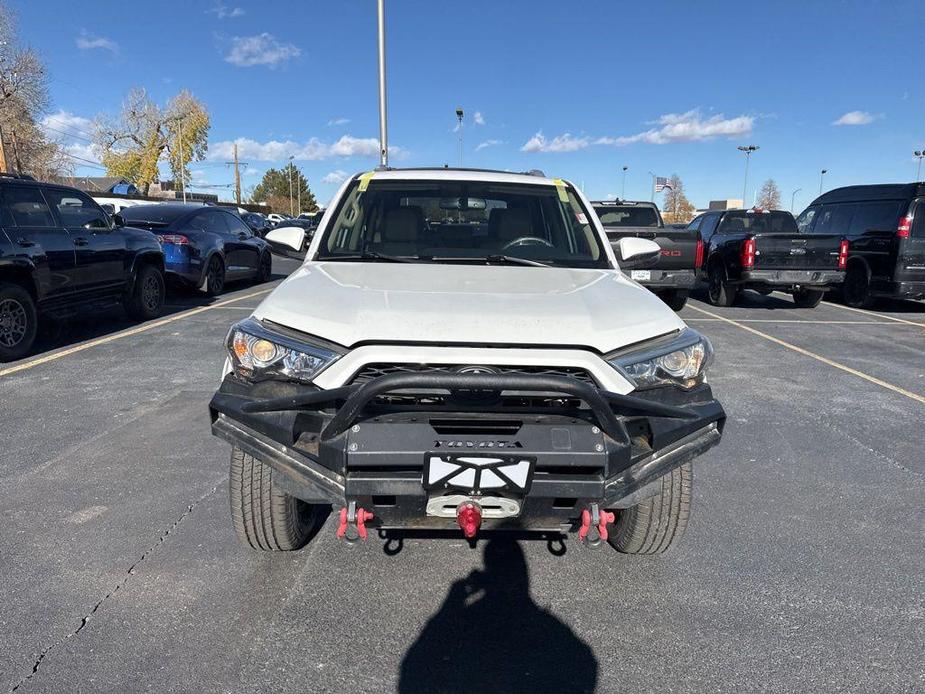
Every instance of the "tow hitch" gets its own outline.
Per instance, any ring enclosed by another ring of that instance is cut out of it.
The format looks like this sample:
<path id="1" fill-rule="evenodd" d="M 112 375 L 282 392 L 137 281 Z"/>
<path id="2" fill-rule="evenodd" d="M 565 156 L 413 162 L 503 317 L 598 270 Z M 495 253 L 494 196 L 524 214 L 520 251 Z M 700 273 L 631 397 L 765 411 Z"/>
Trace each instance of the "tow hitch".
<path id="1" fill-rule="evenodd" d="M 457 518 L 457 523 L 462 530 L 465 538 L 470 539 L 474 538 L 477 533 L 482 521 L 482 512 L 480 506 L 472 501 L 467 501 L 459 505 L 456 516 Z"/>
<path id="2" fill-rule="evenodd" d="M 590 547 L 597 547 L 603 541 L 608 540 L 608 535 L 607 524 L 615 522 L 615 513 L 600 510 L 598 504 L 592 504 L 590 509 L 584 509 L 581 514 L 581 523 L 578 533 L 579 541 Z"/>
<path id="3" fill-rule="evenodd" d="M 374 514 L 362 508 L 357 508 L 355 501 L 351 501 L 348 506 L 341 509 L 339 516 L 339 524 L 336 532 L 336 536 L 351 544 L 360 539 L 364 540 L 368 538 L 368 533 L 365 523 L 374 518 Z"/>

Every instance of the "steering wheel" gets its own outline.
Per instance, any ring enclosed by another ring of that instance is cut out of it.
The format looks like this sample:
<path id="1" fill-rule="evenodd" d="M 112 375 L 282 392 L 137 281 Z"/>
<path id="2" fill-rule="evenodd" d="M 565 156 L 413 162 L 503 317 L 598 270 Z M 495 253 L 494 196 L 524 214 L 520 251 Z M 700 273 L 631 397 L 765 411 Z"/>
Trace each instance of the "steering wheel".
<path id="1" fill-rule="evenodd" d="M 513 247 L 525 245 L 543 245 L 550 248 L 554 248 L 553 244 L 543 238 L 531 236 L 524 236 L 513 240 L 504 245 L 502 250 L 507 250 Z"/>

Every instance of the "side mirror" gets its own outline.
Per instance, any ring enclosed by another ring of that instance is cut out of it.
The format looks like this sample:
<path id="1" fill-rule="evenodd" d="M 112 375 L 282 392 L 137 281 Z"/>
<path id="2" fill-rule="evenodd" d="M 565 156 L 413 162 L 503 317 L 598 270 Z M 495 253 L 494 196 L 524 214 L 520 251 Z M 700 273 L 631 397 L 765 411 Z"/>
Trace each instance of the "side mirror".
<path id="1" fill-rule="evenodd" d="M 114 213 L 112 217 L 113 224 L 117 227 L 122 227 L 126 226 L 125 220 L 120 213 Z"/>
<path id="2" fill-rule="evenodd" d="M 660 246 L 652 240 L 633 237 L 626 237 L 619 240 L 617 246 L 622 269 L 635 268 L 648 268 L 654 266 L 658 261 L 661 251 Z"/>
<path id="3" fill-rule="evenodd" d="M 266 233 L 265 239 L 269 244 L 272 251 L 278 254 L 290 257 L 304 257 L 306 249 L 306 237 L 305 230 L 300 227 L 288 226 L 280 226 L 272 229 Z"/>

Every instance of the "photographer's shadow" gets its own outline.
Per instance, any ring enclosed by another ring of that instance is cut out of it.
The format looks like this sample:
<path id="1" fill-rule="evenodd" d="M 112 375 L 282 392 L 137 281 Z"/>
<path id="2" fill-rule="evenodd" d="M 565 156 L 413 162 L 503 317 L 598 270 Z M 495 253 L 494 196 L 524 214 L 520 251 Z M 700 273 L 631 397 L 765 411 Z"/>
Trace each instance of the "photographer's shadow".
<path id="1" fill-rule="evenodd" d="M 439 612 L 431 618 L 403 659 L 398 690 L 402 693 L 509 692 L 593 692 L 597 681 L 598 665 L 592 650 L 560 620 L 535 604 L 530 596 L 528 570 L 523 551 L 516 541 L 491 539 L 484 550 L 484 571 L 475 571 L 453 584 Z"/>

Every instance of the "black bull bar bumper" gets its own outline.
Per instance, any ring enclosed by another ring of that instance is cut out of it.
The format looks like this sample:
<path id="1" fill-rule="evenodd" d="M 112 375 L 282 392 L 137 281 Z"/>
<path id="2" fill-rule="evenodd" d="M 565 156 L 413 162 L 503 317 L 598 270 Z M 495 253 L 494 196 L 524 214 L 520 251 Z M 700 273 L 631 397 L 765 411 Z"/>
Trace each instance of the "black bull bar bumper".
<path id="1" fill-rule="evenodd" d="M 281 472 L 275 479 L 290 493 L 311 502 L 343 506 L 352 501 L 375 505 L 375 499 L 386 499 L 391 509 L 376 514 L 387 521 L 392 513 L 396 527 L 409 525 L 400 516 L 423 518 L 428 495 L 421 476 L 425 457 L 439 448 L 441 453 L 482 454 L 514 453 L 533 460 L 534 476 L 523 506 L 523 515 L 563 521 L 585 502 L 601 504 L 602 508 L 630 507 L 653 492 L 651 483 L 719 443 L 726 415 L 706 384 L 686 393 L 670 387 L 659 400 L 616 394 L 571 377 L 498 374 L 464 374 L 447 372 L 389 374 L 364 383 L 327 390 L 307 389 L 282 397 L 255 397 L 254 389 L 228 376 L 210 404 L 213 433 Z M 500 394 L 562 397 L 585 404 L 580 408 L 501 407 Z M 376 399 L 388 395 L 427 392 L 454 395 L 448 402 L 415 406 L 381 405 Z M 489 424 L 490 434 L 467 433 L 478 430 L 450 426 L 461 421 Z M 496 400 L 465 397 L 488 393 L 498 394 Z M 451 435 L 442 435 L 439 422 L 451 428 Z M 506 426 L 495 426 L 502 417 Z M 561 500 L 572 500 L 572 509 Z"/>

